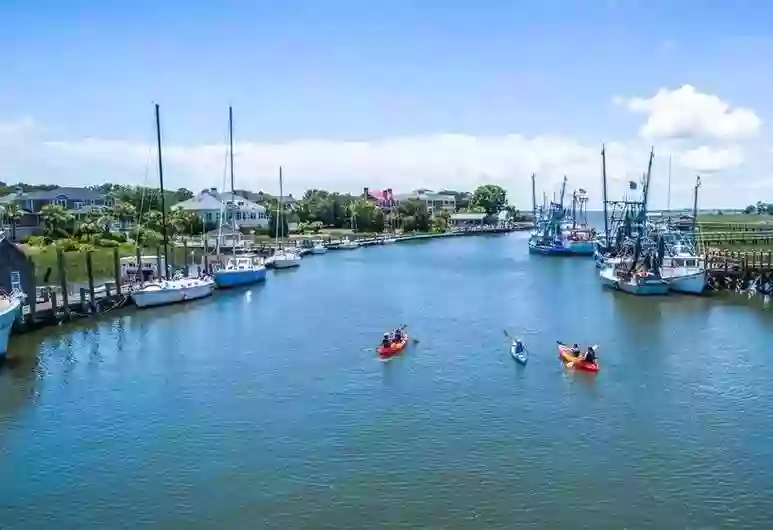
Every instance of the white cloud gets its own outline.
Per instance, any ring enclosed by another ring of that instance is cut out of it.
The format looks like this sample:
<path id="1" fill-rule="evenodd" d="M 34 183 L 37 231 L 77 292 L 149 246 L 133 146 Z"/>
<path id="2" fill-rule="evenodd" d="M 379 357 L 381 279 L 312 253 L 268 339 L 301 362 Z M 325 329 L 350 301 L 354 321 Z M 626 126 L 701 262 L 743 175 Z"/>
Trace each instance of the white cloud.
<path id="1" fill-rule="evenodd" d="M 686 168 L 705 173 L 712 173 L 739 166 L 744 162 L 744 155 L 742 150 L 736 146 L 731 146 L 727 148 L 714 148 L 706 146 L 702 146 L 679 153 L 678 162 Z"/>
<path id="2" fill-rule="evenodd" d="M 684 85 L 675 90 L 661 89 L 651 98 L 632 97 L 627 99 L 617 96 L 613 101 L 626 107 L 632 112 L 647 115 L 647 120 L 640 130 L 640 135 L 646 138 L 660 139 L 675 138 L 695 138 L 706 137 L 722 139 L 735 139 L 753 136 L 759 132 L 763 121 L 751 110 L 739 107 L 733 108 L 716 96 L 699 92 L 692 85 Z"/>

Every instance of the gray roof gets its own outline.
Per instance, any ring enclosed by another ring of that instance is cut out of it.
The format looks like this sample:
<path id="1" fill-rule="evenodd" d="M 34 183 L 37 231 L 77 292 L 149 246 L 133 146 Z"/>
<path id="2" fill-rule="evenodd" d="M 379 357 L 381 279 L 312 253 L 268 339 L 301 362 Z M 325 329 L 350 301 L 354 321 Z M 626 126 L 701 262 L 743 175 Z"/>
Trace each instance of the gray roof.
<path id="1" fill-rule="evenodd" d="M 12 200 L 53 200 L 63 198 L 76 201 L 104 200 L 108 195 L 87 188 L 73 187 L 60 187 L 50 190 L 35 191 L 24 193 L 12 193 L 2 199 L 7 199 L 13 196 Z"/>
<path id="2" fill-rule="evenodd" d="M 204 190 L 194 197 L 176 204 L 171 207 L 173 209 L 183 209 L 189 211 L 219 211 L 224 207 L 223 203 L 243 203 L 237 206 L 240 209 L 244 209 L 260 211 L 265 211 L 264 207 L 245 198 L 238 193 L 234 194 L 230 192 L 219 193 L 214 190 Z"/>
<path id="3" fill-rule="evenodd" d="M 462 221 L 473 220 L 477 221 L 485 219 L 488 215 L 485 213 L 456 213 L 451 215 L 451 220 L 457 220 Z"/>
<path id="4" fill-rule="evenodd" d="M 455 202 L 455 195 L 443 194 L 432 192 L 428 190 L 421 190 L 419 191 L 415 191 L 408 193 L 395 194 L 394 196 L 395 200 L 399 201 L 414 198 L 429 201 L 435 201 L 442 200 Z"/>

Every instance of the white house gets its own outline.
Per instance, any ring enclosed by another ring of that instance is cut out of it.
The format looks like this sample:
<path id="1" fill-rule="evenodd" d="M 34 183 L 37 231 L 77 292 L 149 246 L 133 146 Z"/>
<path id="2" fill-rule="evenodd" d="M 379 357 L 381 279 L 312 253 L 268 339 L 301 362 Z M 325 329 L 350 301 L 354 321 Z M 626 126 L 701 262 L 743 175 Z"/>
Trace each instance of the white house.
<path id="1" fill-rule="evenodd" d="M 453 214 L 456 210 L 456 199 L 454 195 L 449 195 L 437 193 L 430 190 L 417 190 L 413 192 L 404 194 L 397 194 L 393 196 L 395 203 L 399 205 L 400 202 L 409 199 L 418 199 L 424 203 L 429 214 L 432 215 L 441 211 L 446 211 Z"/>
<path id="2" fill-rule="evenodd" d="M 221 211 L 224 216 L 223 221 L 224 226 L 233 224 L 241 228 L 266 229 L 270 223 L 266 208 L 237 194 L 228 193 L 218 193 L 215 187 L 201 192 L 195 197 L 173 205 L 171 209 L 180 209 L 196 213 L 205 225 L 211 226 L 220 223 Z"/>

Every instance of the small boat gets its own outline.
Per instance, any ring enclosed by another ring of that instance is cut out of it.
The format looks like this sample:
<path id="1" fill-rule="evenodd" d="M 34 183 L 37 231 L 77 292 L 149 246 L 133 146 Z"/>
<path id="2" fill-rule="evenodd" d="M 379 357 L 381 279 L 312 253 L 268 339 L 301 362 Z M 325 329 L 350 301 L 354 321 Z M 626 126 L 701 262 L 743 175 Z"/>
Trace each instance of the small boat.
<path id="1" fill-rule="evenodd" d="M 355 240 L 351 240 L 347 237 L 345 237 L 341 242 L 339 246 L 337 247 L 340 249 L 346 249 L 350 250 L 355 249 L 360 247 L 360 243 L 359 242 Z"/>
<path id="2" fill-rule="evenodd" d="M 218 288 L 224 288 L 240 286 L 264 281 L 266 277 L 266 267 L 262 264 L 255 262 L 253 257 L 230 257 L 225 267 L 214 272 L 214 281 Z"/>
<path id="3" fill-rule="evenodd" d="M 384 239 L 380 242 L 383 244 L 392 244 L 396 242 L 396 238 L 392 237 L 389 237 Z"/>
<path id="4" fill-rule="evenodd" d="M 404 350 L 407 344 L 409 339 L 407 334 L 403 332 L 402 340 L 399 342 L 394 342 L 388 347 L 381 345 L 377 348 L 378 355 L 382 358 L 389 358 L 398 354 Z"/>
<path id="5" fill-rule="evenodd" d="M 604 286 L 631 294 L 641 296 L 667 295 L 669 290 L 669 285 L 656 271 L 646 271 L 631 273 L 622 270 L 618 267 L 609 265 L 602 268 L 599 273 L 599 278 Z"/>
<path id="6" fill-rule="evenodd" d="M 276 269 L 283 269 L 297 267 L 301 265 L 301 256 L 292 250 L 287 249 L 278 250 L 271 258 L 270 257 L 272 266 Z"/>
<path id="7" fill-rule="evenodd" d="M 705 265 L 705 260 L 691 251 L 683 248 L 681 245 L 674 245 L 673 254 L 664 257 L 660 270 L 661 277 L 667 282 L 669 287 L 672 291 L 693 294 L 701 294 L 705 289 L 708 282 L 708 274 Z"/>
<path id="8" fill-rule="evenodd" d="M 528 356 L 525 347 L 521 352 L 517 352 L 517 342 L 514 340 L 511 344 L 510 351 L 511 356 L 514 360 L 522 365 L 526 365 L 528 361 Z"/>
<path id="9" fill-rule="evenodd" d="M 317 242 L 312 246 L 311 251 L 311 253 L 317 255 L 326 254 L 327 250 L 326 246 L 321 242 Z"/>
<path id="10" fill-rule="evenodd" d="M 573 367 L 582 370 L 592 372 L 599 372 L 599 366 L 597 361 L 592 363 L 586 362 L 579 357 L 573 354 L 571 348 L 559 342 L 558 347 L 559 357 L 567 363 L 566 367 Z"/>

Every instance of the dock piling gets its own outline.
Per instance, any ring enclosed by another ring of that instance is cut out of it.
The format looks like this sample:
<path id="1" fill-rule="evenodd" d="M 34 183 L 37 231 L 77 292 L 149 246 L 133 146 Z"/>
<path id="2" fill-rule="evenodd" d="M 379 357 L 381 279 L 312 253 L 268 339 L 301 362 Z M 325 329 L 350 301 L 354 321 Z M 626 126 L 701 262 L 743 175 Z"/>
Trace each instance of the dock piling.
<path id="1" fill-rule="evenodd" d="M 89 250 L 86 254 L 86 264 L 88 281 L 89 303 L 89 308 L 92 313 L 96 312 L 95 297 L 94 279 L 93 272 L 93 251 Z"/>
<path id="2" fill-rule="evenodd" d="M 62 299 L 64 319 L 68 321 L 70 320 L 70 316 L 69 301 L 67 279 L 64 254 L 61 249 L 57 249 L 57 264 L 60 282 L 60 286 L 62 291 Z"/>
<path id="3" fill-rule="evenodd" d="M 122 293 L 122 281 L 120 273 L 120 265 L 119 252 L 117 247 L 113 249 L 114 276 L 116 287 L 116 293 L 119 297 Z"/>

